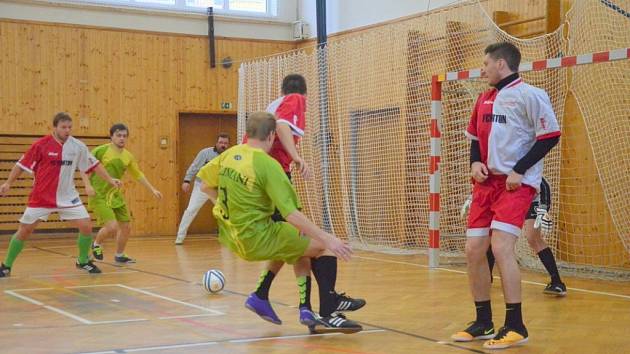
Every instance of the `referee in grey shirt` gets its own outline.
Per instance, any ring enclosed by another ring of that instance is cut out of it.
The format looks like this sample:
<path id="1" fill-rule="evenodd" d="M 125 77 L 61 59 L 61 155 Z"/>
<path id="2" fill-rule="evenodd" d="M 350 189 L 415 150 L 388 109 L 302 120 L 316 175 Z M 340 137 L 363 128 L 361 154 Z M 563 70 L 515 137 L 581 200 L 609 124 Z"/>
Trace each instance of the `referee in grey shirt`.
<path id="1" fill-rule="evenodd" d="M 177 237 L 175 243 L 177 245 L 181 245 L 186 237 L 188 228 L 202 207 L 208 199 L 207 195 L 200 190 L 201 184 L 196 176 L 199 170 L 212 159 L 220 154 L 229 147 L 229 135 L 226 133 L 220 133 L 217 138 L 217 141 L 214 147 L 209 147 L 201 150 L 187 170 L 182 187 L 182 191 L 187 194 L 190 189 L 190 184 L 193 178 L 195 179 L 189 203 L 182 217 L 178 230 Z"/>

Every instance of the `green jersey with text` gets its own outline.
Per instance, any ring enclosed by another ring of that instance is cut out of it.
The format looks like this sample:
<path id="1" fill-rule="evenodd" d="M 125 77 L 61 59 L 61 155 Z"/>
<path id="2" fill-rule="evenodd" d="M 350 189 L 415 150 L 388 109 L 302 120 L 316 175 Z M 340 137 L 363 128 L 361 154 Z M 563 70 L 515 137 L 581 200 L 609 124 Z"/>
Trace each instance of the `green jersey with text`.
<path id="1" fill-rule="evenodd" d="M 217 189 L 218 195 L 213 211 L 219 227 L 219 240 L 243 258 L 247 260 L 280 259 L 293 263 L 305 250 L 309 242 L 306 238 L 299 236 L 297 229 L 286 223 L 276 223 L 270 218 L 276 207 L 284 217 L 300 209 L 300 203 L 293 186 L 279 163 L 261 149 L 242 144 L 230 148 L 204 166 L 197 175 L 208 187 Z"/>
<path id="2" fill-rule="evenodd" d="M 112 178 L 121 179 L 127 170 L 135 180 L 139 180 L 145 176 L 140 169 L 134 156 L 126 149 L 119 149 L 110 144 L 104 144 L 93 149 L 92 153 L 101 163 L 108 173 Z M 111 208 L 119 208 L 125 204 L 121 190 L 117 189 L 95 174 L 90 175 L 90 182 L 95 190 L 96 194 L 95 198 L 104 198 L 107 204 Z"/>

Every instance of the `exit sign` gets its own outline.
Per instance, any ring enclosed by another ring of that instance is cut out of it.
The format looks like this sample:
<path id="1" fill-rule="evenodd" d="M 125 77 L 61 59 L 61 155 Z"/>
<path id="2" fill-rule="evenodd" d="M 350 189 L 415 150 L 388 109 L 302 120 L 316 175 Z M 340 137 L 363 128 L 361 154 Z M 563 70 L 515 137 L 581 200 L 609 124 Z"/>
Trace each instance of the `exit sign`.
<path id="1" fill-rule="evenodd" d="M 228 110 L 232 109 L 232 103 L 230 102 L 221 102 L 221 109 L 224 110 Z"/>

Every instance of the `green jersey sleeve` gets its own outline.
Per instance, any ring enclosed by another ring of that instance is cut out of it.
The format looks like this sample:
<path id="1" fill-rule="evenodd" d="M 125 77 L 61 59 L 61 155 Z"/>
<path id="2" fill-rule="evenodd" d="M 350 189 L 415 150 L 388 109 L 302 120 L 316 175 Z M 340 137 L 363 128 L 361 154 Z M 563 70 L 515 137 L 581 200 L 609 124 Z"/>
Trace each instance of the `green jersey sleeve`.
<path id="1" fill-rule="evenodd" d="M 144 176 L 143 172 L 141 171 L 137 162 L 137 161 L 134 156 L 130 153 L 129 155 L 130 161 L 128 168 L 128 170 L 131 175 L 135 180 L 139 180 L 143 178 Z"/>

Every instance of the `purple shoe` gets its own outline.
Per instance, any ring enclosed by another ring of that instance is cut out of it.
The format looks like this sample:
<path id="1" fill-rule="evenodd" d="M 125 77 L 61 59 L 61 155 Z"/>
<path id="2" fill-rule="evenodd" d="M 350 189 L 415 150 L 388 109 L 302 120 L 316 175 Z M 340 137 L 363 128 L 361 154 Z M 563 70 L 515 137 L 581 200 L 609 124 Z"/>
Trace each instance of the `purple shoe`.
<path id="1" fill-rule="evenodd" d="M 271 306 L 270 301 L 261 299 L 253 292 L 247 299 L 245 303 L 245 307 L 255 313 L 263 319 L 272 323 L 280 325 L 282 322 L 278 317 Z"/>
<path id="2" fill-rule="evenodd" d="M 304 325 L 307 326 L 313 326 L 318 323 L 317 319 L 318 317 L 317 315 L 307 308 L 300 308 L 299 311 L 299 322 Z"/>

